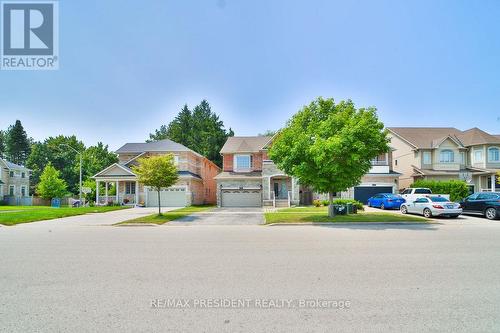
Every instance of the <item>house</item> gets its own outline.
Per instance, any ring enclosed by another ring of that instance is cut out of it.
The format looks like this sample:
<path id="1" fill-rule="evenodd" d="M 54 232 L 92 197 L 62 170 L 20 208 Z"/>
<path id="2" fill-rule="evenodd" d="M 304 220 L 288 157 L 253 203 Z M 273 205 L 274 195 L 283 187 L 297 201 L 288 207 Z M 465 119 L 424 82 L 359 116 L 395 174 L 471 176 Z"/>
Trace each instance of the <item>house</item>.
<path id="1" fill-rule="evenodd" d="M 252 136 L 250 137 L 230 137 L 220 151 L 223 157 L 223 171 L 215 177 L 217 184 L 217 204 L 221 207 L 256 207 L 265 206 L 284 207 L 301 204 L 311 204 L 313 199 L 326 199 L 328 195 L 316 193 L 312 190 L 300 184 L 299 180 L 279 170 L 268 156 L 268 149 L 272 141 L 272 137 L 266 136 Z M 398 180 L 400 174 L 391 169 L 392 151 L 375 158 L 372 162 L 372 169 L 363 178 L 361 183 L 345 192 L 336 194 L 340 198 L 354 198 L 365 203 L 373 194 L 385 192 L 396 193 L 399 187 Z"/>
<path id="2" fill-rule="evenodd" d="M 492 135 L 478 128 L 474 128 L 464 131 L 450 127 L 390 127 L 389 129 L 392 146 L 396 148 L 393 160 L 393 169 L 401 173 L 400 184 L 402 188 L 408 187 L 415 181 L 419 179 L 434 180 L 445 180 L 458 179 L 466 181 L 469 186 L 471 192 L 489 190 L 500 190 L 494 175 L 500 170 L 500 135 Z"/>
<path id="3" fill-rule="evenodd" d="M 223 168 L 221 173 L 215 177 L 217 184 L 217 203 L 219 207 L 251 207 L 270 206 L 285 207 L 299 203 L 299 188 L 297 179 L 286 174 L 277 168 L 269 158 L 267 153 L 272 137 L 268 136 L 253 136 L 241 137 L 229 137 L 220 152 L 223 157 Z"/>
<path id="4" fill-rule="evenodd" d="M 216 204 L 216 186 L 214 178 L 220 171 L 219 167 L 205 157 L 186 147 L 181 144 L 166 139 L 148 143 L 127 143 L 115 152 L 118 156 L 119 162 L 111 165 L 93 176 L 97 184 L 96 202 L 101 205 L 111 202 L 115 203 L 132 205 L 139 204 L 147 206 L 158 206 L 158 193 L 138 182 L 137 177 L 132 170 L 132 166 L 137 165 L 139 159 L 143 158 L 171 153 L 178 168 L 179 180 L 175 185 L 161 191 L 160 202 L 161 206 L 186 206 L 198 204 Z M 104 193 L 99 191 L 99 186 L 104 183 Z M 111 195 L 110 186 L 114 187 L 113 191 L 115 194 Z"/>
<path id="5" fill-rule="evenodd" d="M 4 159 L 0 158 L 0 200 L 4 200 L 6 198 L 21 198 L 29 196 L 29 182 L 30 170 L 23 166 L 12 163 Z"/>

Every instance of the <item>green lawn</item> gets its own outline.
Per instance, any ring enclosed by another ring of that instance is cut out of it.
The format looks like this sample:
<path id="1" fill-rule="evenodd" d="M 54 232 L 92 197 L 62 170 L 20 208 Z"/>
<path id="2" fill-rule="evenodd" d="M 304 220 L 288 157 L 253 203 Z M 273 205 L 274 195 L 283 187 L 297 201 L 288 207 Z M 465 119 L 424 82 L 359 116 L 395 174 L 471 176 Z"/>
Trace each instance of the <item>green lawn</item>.
<path id="1" fill-rule="evenodd" d="M 333 218 L 327 217 L 327 207 L 296 207 L 283 209 L 276 212 L 265 213 L 266 224 L 279 223 L 297 223 L 320 222 L 425 222 L 429 220 L 419 217 L 389 213 L 366 213 L 362 211 L 358 211 L 358 214 L 343 215 L 339 215 Z"/>
<path id="2" fill-rule="evenodd" d="M 115 225 L 128 224 L 156 224 L 160 225 L 189 215 L 194 213 L 211 210 L 216 206 L 213 205 L 202 205 L 198 206 L 191 206 L 174 210 L 167 212 L 162 213 L 162 215 L 155 214 L 142 217 L 118 223 Z"/>
<path id="3" fill-rule="evenodd" d="M 69 207 L 53 208 L 45 206 L 35 206 L 31 207 L 27 206 L 0 206 L 0 224 L 9 226 L 17 224 L 38 221 L 47 220 L 65 217 L 87 214 L 88 213 L 100 213 L 129 208 L 129 207 L 116 206 L 94 207 L 85 207 L 75 208 Z M 11 209 L 6 209 L 7 207 Z"/>
<path id="4" fill-rule="evenodd" d="M 32 209 L 47 208 L 47 206 L 0 206 L 0 212 L 5 211 L 12 211 L 23 210 Z"/>

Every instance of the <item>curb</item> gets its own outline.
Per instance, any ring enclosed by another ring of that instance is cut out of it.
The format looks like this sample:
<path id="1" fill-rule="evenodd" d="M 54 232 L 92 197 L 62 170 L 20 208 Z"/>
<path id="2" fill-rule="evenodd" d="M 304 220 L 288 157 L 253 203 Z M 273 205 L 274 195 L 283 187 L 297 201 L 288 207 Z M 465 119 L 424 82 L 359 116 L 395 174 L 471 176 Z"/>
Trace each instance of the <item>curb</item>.
<path id="1" fill-rule="evenodd" d="M 286 223 L 277 223 L 265 224 L 265 226 L 300 226 L 304 225 L 309 226 L 313 226 L 332 225 L 330 226 L 339 225 L 396 225 L 420 225 L 437 224 L 441 224 L 436 222 L 431 221 L 427 222 L 421 222 L 409 221 L 407 222 L 401 221 L 397 222 L 308 222 Z"/>

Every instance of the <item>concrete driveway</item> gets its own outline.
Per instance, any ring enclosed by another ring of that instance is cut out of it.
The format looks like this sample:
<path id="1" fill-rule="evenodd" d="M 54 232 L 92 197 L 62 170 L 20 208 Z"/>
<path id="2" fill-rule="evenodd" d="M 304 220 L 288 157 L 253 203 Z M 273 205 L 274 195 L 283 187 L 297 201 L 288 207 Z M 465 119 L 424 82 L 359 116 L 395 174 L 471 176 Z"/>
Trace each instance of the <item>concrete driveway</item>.
<path id="1" fill-rule="evenodd" d="M 166 226 L 195 225 L 255 225 L 264 224 L 263 208 L 216 208 L 209 211 L 196 213 L 175 221 L 169 222 Z"/>

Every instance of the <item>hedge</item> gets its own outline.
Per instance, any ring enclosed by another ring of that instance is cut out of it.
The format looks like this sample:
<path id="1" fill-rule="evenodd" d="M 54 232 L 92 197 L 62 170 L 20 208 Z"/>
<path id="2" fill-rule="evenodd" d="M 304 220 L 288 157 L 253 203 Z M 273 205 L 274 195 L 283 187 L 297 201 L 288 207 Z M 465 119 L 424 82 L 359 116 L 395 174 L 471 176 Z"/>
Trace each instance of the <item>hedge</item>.
<path id="1" fill-rule="evenodd" d="M 438 181 L 430 180 L 418 180 L 411 185 L 412 188 L 427 188 L 431 189 L 432 193 L 437 194 L 450 194 L 450 201 L 459 201 L 463 199 L 469 195 L 469 190 L 466 182 L 459 180 Z"/>

